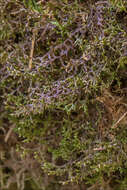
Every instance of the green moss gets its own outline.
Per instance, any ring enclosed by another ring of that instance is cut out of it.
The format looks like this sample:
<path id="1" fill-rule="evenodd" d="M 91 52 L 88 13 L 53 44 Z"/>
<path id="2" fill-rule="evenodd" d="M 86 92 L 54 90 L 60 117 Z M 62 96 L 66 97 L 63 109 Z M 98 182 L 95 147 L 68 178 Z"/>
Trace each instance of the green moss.
<path id="1" fill-rule="evenodd" d="M 106 2 L 90 0 L 86 2 L 82 1 L 43 1 L 27 0 L 19 1 L 10 0 L 0 4 L 1 21 L 0 32 L 0 99 L 2 116 L 0 117 L 1 129 L 6 131 L 11 125 L 15 125 L 14 133 L 17 137 L 18 151 L 21 156 L 15 159 L 22 160 L 22 167 L 25 167 L 25 159 L 32 163 L 36 163 L 39 169 L 35 171 L 37 167 L 35 166 L 31 169 L 28 167 L 21 176 L 22 189 L 26 180 L 22 175 L 26 175 L 29 179 L 26 183 L 26 188 L 30 182 L 30 189 L 36 189 L 33 181 L 38 184 L 38 188 L 43 189 L 53 189 L 52 184 L 56 182 L 56 189 L 62 185 L 59 184 L 79 183 L 83 182 L 86 186 L 94 189 L 99 188 L 125 189 L 127 185 L 126 172 L 126 117 L 118 122 L 122 114 L 126 113 L 126 87 L 127 81 L 126 72 L 127 68 L 126 47 L 127 34 L 126 33 L 126 12 L 127 6 L 126 1 L 110 1 Z M 30 55 L 33 41 L 34 47 L 32 62 L 32 70 L 29 69 Z M 7 181 L 6 176 L 3 180 L 0 187 L 3 188 Z M 40 179 L 44 179 L 47 175 L 51 175 L 52 181 L 48 176 L 42 184 Z M 13 175 L 14 169 L 12 164 L 11 169 L 8 174 Z M 33 32 L 36 28 L 35 43 Z M 21 164 L 17 160 L 17 167 Z M 2 167 L 5 168 L 2 160 Z M 3 171 L 3 176 L 7 174 Z M 114 124 L 118 125 L 113 128 Z M 19 184 L 19 180 L 15 183 Z"/>

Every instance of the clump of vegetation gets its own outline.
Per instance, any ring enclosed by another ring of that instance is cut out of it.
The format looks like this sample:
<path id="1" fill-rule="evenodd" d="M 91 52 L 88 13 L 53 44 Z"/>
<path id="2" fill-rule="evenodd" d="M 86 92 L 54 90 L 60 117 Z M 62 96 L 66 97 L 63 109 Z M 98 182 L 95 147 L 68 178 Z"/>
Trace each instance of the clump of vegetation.
<path id="1" fill-rule="evenodd" d="M 127 97 L 127 25 L 126 21 L 127 17 L 127 3 L 125 0 L 115 1 L 111 0 L 107 1 L 89 0 L 85 1 L 77 0 L 48 1 L 22 0 L 3 0 L 0 4 L 0 11 L 1 15 L 0 20 L 0 90 L 0 134 L 1 138 L 0 153 L 0 176 L 1 180 L 0 185 L 1 189 L 19 189 L 23 190 L 28 189 L 44 189 L 49 190 L 56 189 L 83 189 L 94 190 L 98 189 L 125 190 L 127 186 Z"/>

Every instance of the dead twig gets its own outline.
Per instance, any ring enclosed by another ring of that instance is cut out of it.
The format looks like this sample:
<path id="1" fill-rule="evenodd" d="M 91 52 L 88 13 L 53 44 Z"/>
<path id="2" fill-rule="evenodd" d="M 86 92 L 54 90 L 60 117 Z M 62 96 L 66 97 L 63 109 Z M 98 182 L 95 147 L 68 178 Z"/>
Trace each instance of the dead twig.
<path id="1" fill-rule="evenodd" d="M 11 128 L 10 126 L 10 128 L 6 135 L 4 140 L 6 144 L 15 126 L 14 124 Z"/>
<path id="2" fill-rule="evenodd" d="M 112 127 L 113 128 L 115 128 L 119 123 L 127 114 L 127 112 L 125 112 L 119 119 Z"/>
<path id="3" fill-rule="evenodd" d="M 29 64 L 29 68 L 31 71 L 32 67 L 32 62 L 34 49 L 35 43 L 35 39 L 37 30 L 35 29 L 33 29 L 32 43 L 31 46 L 30 55 Z"/>
<path id="4" fill-rule="evenodd" d="M 6 132 L 5 129 L 2 127 L 0 127 L 0 131 L 1 129 L 5 135 Z"/>

